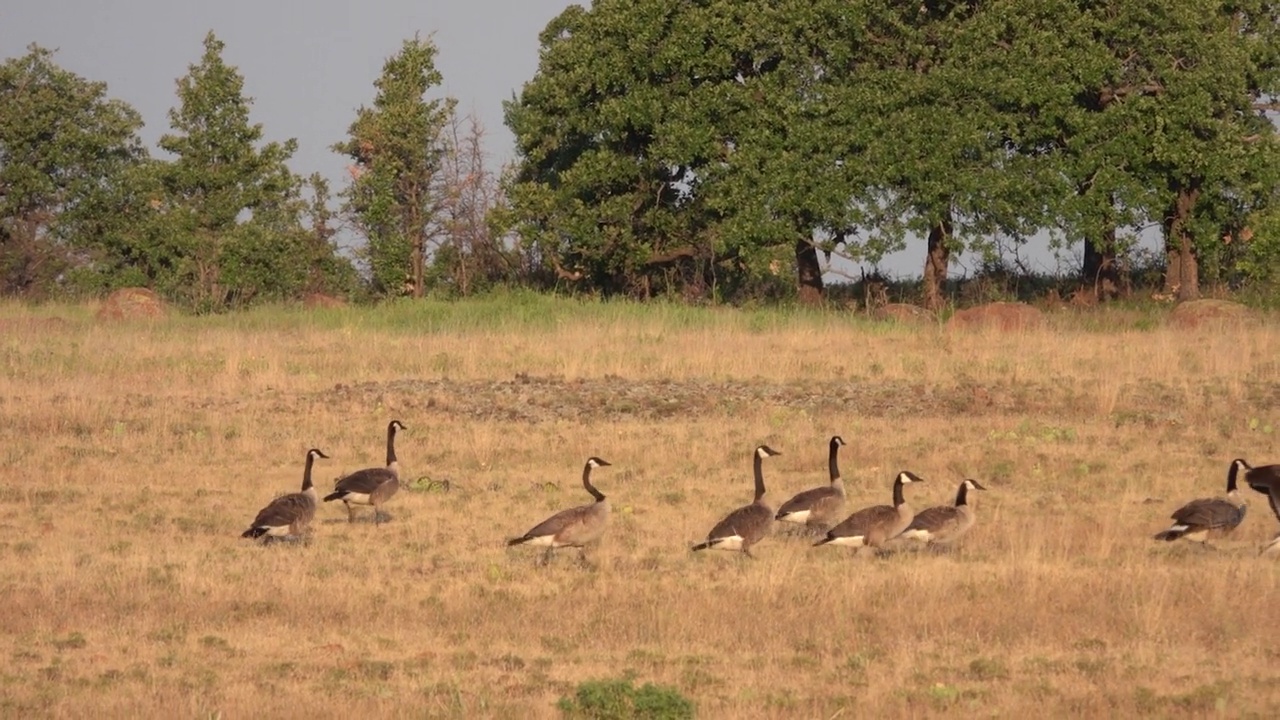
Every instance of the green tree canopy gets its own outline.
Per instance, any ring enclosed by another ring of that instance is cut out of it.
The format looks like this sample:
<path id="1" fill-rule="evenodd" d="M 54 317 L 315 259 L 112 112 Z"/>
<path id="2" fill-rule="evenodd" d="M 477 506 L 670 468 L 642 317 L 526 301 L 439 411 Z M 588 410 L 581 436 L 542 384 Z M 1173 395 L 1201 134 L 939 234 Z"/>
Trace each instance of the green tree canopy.
<path id="1" fill-rule="evenodd" d="M 1275 91 L 1275 7 L 1269 2 L 1140 3 L 1135 0 L 992 0 L 985 2 L 664 2 L 601 0 L 588 9 L 570 7 L 544 29 L 539 72 L 506 107 L 521 161 L 510 191 L 513 222 L 524 239 L 564 278 L 582 279 L 605 291 L 649 293 L 655 281 L 669 281 L 671 260 L 692 260 L 674 282 L 749 283 L 786 263 L 806 299 L 821 291 L 817 250 L 841 246 L 852 259 L 878 259 L 918 238 L 925 246 L 925 302 L 938 306 L 953 252 L 969 249 L 990 253 L 994 235 L 1021 240 L 1047 230 L 1063 242 L 1088 241 L 1086 254 L 1115 260 L 1116 230 L 1160 222 L 1169 238 L 1171 274 L 1214 243 L 1224 225 L 1236 227 L 1273 187 L 1274 130 L 1257 105 Z"/>
<path id="2" fill-rule="evenodd" d="M 224 44 L 211 32 L 205 37 L 203 57 L 177 84 L 179 104 L 168 113 L 172 129 L 158 143 L 173 159 L 153 165 L 149 178 L 159 199 L 147 226 L 148 238 L 135 253 L 146 276 L 167 293 L 200 309 L 215 309 L 258 300 L 292 298 L 309 289 L 339 290 L 351 280 L 329 239 L 319 243 L 304 221 L 309 212 L 302 181 L 286 165 L 296 148 L 296 140 L 262 143 L 263 126 L 249 122 L 250 99 L 243 94 L 243 76 L 223 60 Z M 327 188 L 312 183 L 317 196 L 327 197 Z M 316 280 L 316 272 L 326 275 L 323 283 Z"/>
<path id="3" fill-rule="evenodd" d="M 433 238 L 439 229 L 443 192 L 440 186 L 445 145 L 442 134 L 452 117 L 456 102 L 452 99 L 428 99 L 426 94 L 444 80 L 434 65 L 437 50 L 430 39 L 415 38 L 405 41 L 399 53 L 386 60 L 381 76 L 374 83 L 377 90 L 372 107 L 362 107 L 350 127 L 348 139 L 333 146 L 333 150 L 351 159 L 351 183 L 341 192 L 346 216 L 365 238 L 365 255 L 370 267 L 375 291 L 382 294 L 400 294 L 404 288 L 417 298 L 425 291 L 425 267 Z"/>
<path id="4" fill-rule="evenodd" d="M 46 293 L 63 273 L 94 261 L 101 246 L 116 244 L 131 231 L 140 208 L 130 197 L 130 176 L 148 155 L 136 134 L 142 125 L 140 115 L 125 103 L 108 97 L 106 84 L 88 81 L 54 64 L 52 51 L 33 44 L 25 55 L 0 64 L 0 294 L 30 295 Z"/>
<path id="5" fill-rule="evenodd" d="M 571 6 L 543 31 L 539 73 L 506 108 L 523 162 L 510 192 L 519 233 L 565 276 L 584 276 L 606 291 L 649 294 L 655 286 L 715 285 L 721 293 L 781 273 L 794 275 L 805 299 L 814 299 L 823 287 L 814 239 L 840 235 L 850 224 L 857 168 L 838 154 L 840 132 L 854 124 L 833 83 L 850 57 L 834 39 L 858 36 L 858 14 L 837 2 L 767 4 L 726 2 L 668 3 L 646 0 L 642 2 L 597 2 L 590 11 Z"/>

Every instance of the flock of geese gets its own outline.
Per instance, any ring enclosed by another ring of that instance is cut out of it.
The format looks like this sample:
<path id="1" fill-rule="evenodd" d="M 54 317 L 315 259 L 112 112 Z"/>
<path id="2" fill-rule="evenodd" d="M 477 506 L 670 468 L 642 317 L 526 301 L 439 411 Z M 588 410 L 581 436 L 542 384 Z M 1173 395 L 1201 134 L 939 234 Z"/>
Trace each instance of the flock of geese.
<path id="1" fill-rule="evenodd" d="M 755 495 L 752 503 L 733 510 L 712 528 L 705 541 L 692 545 L 691 551 L 714 549 L 740 552 L 752 558 L 751 548 L 772 534 L 776 522 L 794 524 L 817 539 L 814 546 L 835 545 L 876 552 L 895 544 L 912 542 L 938 548 L 951 546 L 971 529 L 977 520 L 969 501 L 969 491 L 986 489 L 974 478 L 960 482 L 953 504 L 931 507 L 918 513 L 905 501 L 904 486 L 925 481 L 911 471 L 899 471 L 892 486 L 892 504 L 867 506 L 845 517 L 847 498 L 838 463 L 838 451 L 846 442 L 838 435 L 829 439 L 829 484 L 805 490 L 784 502 L 776 512 L 765 500 L 763 460 L 782 454 L 767 445 L 757 446 L 753 453 Z M 386 428 L 386 466 L 362 469 L 336 479 L 333 491 L 320 498 L 311 478 L 315 459 L 330 457 L 316 447 L 307 451 L 301 492 L 278 496 L 261 509 L 242 537 L 267 541 L 306 538 L 320 502 L 343 501 L 351 523 L 355 521 L 355 506 L 371 506 L 375 525 L 382 520 L 381 506 L 397 494 L 400 485 L 395 443 L 397 431 L 408 429 L 399 420 L 392 420 Z M 1248 487 L 1267 496 L 1271 508 L 1280 521 L 1280 464 L 1255 467 L 1238 458 L 1229 466 L 1226 498 L 1202 498 L 1191 501 L 1172 513 L 1173 524 L 1153 537 L 1158 540 L 1172 541 L 1182 539 L 1207 545 L 1208 540 L 1228 536 L 1244 519 L 1248 503 L 1239 491 L 1240 473 Z M 582 552 L 603 537 L 610 513 L 609 499 L 591 483 L 592 470 L 611 464 L 593 455 L 585 462 L 581 482 L 594 501 L 558 512 L 519 536 L 506 541 L 508 546 L 527 545 L 546 547 L 541 562 L 547 563 L 557 548 L 577 548 Z M 1280 532 L 1262 549 L 1263 554 L 1280 552 Z"/>

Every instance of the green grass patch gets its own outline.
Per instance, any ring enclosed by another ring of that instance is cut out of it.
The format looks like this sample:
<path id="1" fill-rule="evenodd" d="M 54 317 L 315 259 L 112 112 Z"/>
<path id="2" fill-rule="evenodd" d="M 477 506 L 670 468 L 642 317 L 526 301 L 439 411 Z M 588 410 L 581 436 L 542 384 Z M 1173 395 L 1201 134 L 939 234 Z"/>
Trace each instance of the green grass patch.
<path id="1" fill-rule="evenodd" d="M 638 688 L 633 685 L 633 678 L 626 677 L 618 679 L 591 680 L 579 684 L 573 696 L 562 697 L 557 706 L 566 718 L 589 718 L 593 720 L 626 720 L 635 719 L 658 720 L 677 720 L 694 717 L 695 707 L 692 701 L 685 697 L 677 689 L 647 683 Z"/>

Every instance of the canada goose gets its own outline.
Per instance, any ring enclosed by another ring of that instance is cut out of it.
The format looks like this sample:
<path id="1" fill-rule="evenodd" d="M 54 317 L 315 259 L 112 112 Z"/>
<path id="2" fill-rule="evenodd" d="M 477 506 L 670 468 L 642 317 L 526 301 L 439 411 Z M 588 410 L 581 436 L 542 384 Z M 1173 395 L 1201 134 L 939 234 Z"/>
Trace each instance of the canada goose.
<path id="1" fill-rule="evenodd" d="M 1280 520 L 1280 465 L 1250 466 L 1244 459 L 1235 459 L 1233 465 L 1245 470 L 1245 482 L 1254 490 L 1267 496 L 1268 502 L 1277 519 Z M 1278 533 L 1263 548 L 1260 554 L 1267 555 L 1280 554 L 1280 533 Z"/>
<path id="2" fill-rule="evenodd" d="M 1169 528 L 1154 535 L 1155 540 L 1173 541 L 1182 538 L 1207 545 L 1209 539 L 1230 535 L 1244 519 L 1247 509 L 1246 499 L 1239 495 L 1237 484 L 1239 470 L 1249 466 L 1242 460 L 1237 459 L 1231 463 L 1228 475 L 1226 499 L 1204 498 L 1193 500 L 1176 510 L 1171 516 L 1174 522 Z"/>
<path id="3" fill-rule="evenodd" d="M 893 505 L 878 505 L 859 510 L 831 529 L 816 545 L 830 544 L 857 547 L 868 547 L 879 548 L 887 541 L 897 536 L 910 525 L 914 517 L 914 510 L 904 501 L 903 485 L 924 480 L 909 471 L 901 471 L 896 477 L 893 487 Z"/>
<path id="4" fill-rule="evenodd" d="M 395 438 L 397 430 L 408 429 L 399 420 L 392 420 L 387 427 L 386 454 L 386 467 L 369 468 L 357 471 L 340 478 L 335 482 L 334 491 L 323 498 L 324 502 L 342 500 L 348 509 L 349 522 L 354 522 L 355 516 L 353 505 L 369 505 L 373 507 L 375 525 L 380 521 L 379 507 L 397 493 L 399 486 L 399 469 L 395 449 Z"/>
<path id="5" fill-rule="evenodd" d="M 766 490 L 763 477 L 762 464 L 764 458 L 782 454 L 766 445 L 759 445 L 754 452 L 754 475 L 755 491 L 753 503 L 736 509 L 715 525 L 704 542 L 694 545 L 690 550 L 698 551 L 710 548 L 733 551 L 742 551 L 746 556 L 751 557 L 750 548 L 771 533 L 774 517 L 773 511 L 763 500 Z"/>
<path id="6" fill-rule="evenodd" d="M 917 540 L 930 544 L 947 544 L 956 541 L 972 527 L 976 519 L 973 510 L 968 503 L 968 490 L 986 490 L 977 480 L 967 479 L 960 483 L 956 496 L 954 505 L 947 505 L 930 507 L 915 515 L 911 522 L 899 537 L 906 539 Z"/>
<path id="7" fill-rule="evenodd" d="M 837 522 L 845 507 L 846 494 L 838 465 L 838 452 L 840 447 L 847 443 L 839 436 L 833 436 L 829 442 L 829 466 L 830 484 L 802 491 L 783 504 L 774 518 L 779 521 L 804 525 L 810 530 L 824 533 Z"/>
<path id="8" fill-rule="evenodd" d="M 1271 509 L 1280 521 L 1280 464 L 1253 467 L 1243 459 L 1238 458 L 1231 463 L 1233 468 L 1245 470 L 1244 480 L 1252 489 L 1267 496 Z"/>
<path id="9" fill-rule="evenodd" d="M 242 538 L 255 538 L 264 537 L 264 542 L 268 542 L 273 538 L 282 538 L 288 536 L 298 537 L 308 531 L 308 527 L 316 512 L 317 501 L 317 492 L 312 483 L 312 472 L 314 460 L 318 458 L 330 458 L 316 447 L 307 452 L 301 492 L 287 494 L 276 498 L 260 510 L 250 527 L 242 534 Z"/>
<path id="10" fill-rule="evenodd" d="M 586 562 L 585 547 L 601 538 L 606 528 L 610 512 L 609 500 L 591 484 L 590 477 L 592 469 L 611 465 L 608 461 L 592 456 L 586 462 L 583 469 L 582 480 L 583 486 L 594 499 L 592 503 L 570 508 L 559 512 L 540 523 L 520 537 L 508 540 L 507 546 L 529 544 L 546 547 L 542 560 L 543 565 L 549 562 L 554 549 L 564 547 L 580 547 L 580 560 Z"/>

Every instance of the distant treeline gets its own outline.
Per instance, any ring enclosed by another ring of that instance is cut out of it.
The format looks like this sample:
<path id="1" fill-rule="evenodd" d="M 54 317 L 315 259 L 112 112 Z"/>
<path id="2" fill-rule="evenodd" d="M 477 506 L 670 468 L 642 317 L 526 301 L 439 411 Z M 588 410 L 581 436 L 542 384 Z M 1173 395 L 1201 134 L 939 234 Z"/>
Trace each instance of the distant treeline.
<path id="1" fill-rule="evenodd" d="M 251 123 L 239 72 L 222 61 L 222 44 L 210 33 L 200 60 L 181 80 L 159 160 L 139 141 L 140 116 L 99 84 L 66 71 L 40 46 L 0 66 L 0 293 L 28 297 L 87 294 L 140 284 L 195 310 L 214 310 L 320 293 L 358 298 L 474 293 L 497 285 L 718 301 L 873 296 L 891 285 L 876 274 L 827 288 L 832 267 L 876 266 L 886 255 L 918 242 L 926 259 L 917 285 L 891 290 L 934 308 L 971 294 L 1025 295 L 1050 289 L 1103 300 L 1129 293 L 1136 283 L 1185 300 L 1214 285 L 1275 299 L 1280 281 L 1280 146 L 1272 119 L 1280 77 L 1280 3 L 1185 0 L 934 2 L 819 0 L 801 3 L 598 0 L 588 9 L 572 5 L 542 31 L 539 71 L 506 106 L 506 123 L 516 136 L 517 160 L 500 172 L 486 166 L 479 123 L 457 115 L 454 100 L 429 97 L 442 82 L 431 41 L 415 37 L 387 60 L 369 106 L 360 109 L 334 151 L 349 159 L 348 176 L 334 198 L 322 177 L 299 178 L 287 168 L 297 142 L 264 142 L 262 126 Z M 1080 266 L 1064 277 L 1038 278 L 1021 270 L 1007 252 L 1037 235 L 1057 249 L 1079 249 Z M 1161 228 L 1164 248 L 1154 258 L 1134 252 L 1139 231 Z M 946 278 L 961 253 L 982 270 L 960 286 Z M 334 240 L 343 230 L 360 241 L 354 258 L 338 251 Z"/>

